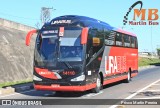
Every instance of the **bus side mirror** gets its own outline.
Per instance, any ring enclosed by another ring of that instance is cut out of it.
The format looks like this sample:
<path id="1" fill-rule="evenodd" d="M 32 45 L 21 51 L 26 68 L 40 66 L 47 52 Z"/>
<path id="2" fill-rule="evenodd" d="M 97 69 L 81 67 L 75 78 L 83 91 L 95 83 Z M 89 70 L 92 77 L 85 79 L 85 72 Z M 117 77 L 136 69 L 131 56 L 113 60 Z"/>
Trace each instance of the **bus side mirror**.
<path id="1" fill-rule="evenodd" d="M 26 46 L 29 46 L 30 44 L 31 37 L 35 32 L 36 34 L 38 30 L 32 30 L 28 32 L 26 38 Z"/>
<path id="2" fill-rule="evenodd" d="M 88 32 L 88 28 L 86 27 L 82 29 L 81 38 L 81 44 L 86 44 L 87 42 Z"/>

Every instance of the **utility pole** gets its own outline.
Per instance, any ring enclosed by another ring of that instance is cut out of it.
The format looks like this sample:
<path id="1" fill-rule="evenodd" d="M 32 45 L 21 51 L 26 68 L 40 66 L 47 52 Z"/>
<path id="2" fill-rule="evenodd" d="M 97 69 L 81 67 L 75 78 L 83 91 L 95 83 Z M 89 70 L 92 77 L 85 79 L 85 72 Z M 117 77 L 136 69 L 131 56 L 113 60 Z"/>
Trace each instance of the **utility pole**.
<path id="1" fill-rule="evenodd" d="M 41 19 L 40 17 L 41 21 L 41 25 L 45 24 L 46 22 L 50 21 L 51 14 L 50 10 L 52 10 L 54 8 L 52 7 L 53 8 L 43 7 L 41 9 Z M 54 9 L 54 10 L 55 10 L 56 9 Z"/>

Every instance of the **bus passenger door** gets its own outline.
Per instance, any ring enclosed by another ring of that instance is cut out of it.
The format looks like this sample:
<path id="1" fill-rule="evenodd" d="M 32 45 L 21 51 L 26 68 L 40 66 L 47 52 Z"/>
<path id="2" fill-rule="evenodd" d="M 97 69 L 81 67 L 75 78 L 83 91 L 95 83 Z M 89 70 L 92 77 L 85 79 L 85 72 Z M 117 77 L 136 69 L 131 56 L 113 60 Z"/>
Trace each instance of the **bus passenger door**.
<path id="1" fill-rule="evenodd" d="M 93 81 L 93 60 L 92 62 L 93 54 L 93 47 L 90 47 L 90 49 L 87 49 L 86 58 L 86 70 L 87 74 L 86 72 L 87 79 L 87 83 L 92 83 Z"/>

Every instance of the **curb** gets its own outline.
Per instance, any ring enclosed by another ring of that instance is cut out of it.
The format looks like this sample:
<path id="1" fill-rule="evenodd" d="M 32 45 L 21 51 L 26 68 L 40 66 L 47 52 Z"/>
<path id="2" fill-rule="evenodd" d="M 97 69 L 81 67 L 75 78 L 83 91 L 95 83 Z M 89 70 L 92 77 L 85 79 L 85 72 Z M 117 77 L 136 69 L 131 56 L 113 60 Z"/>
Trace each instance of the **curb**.
<path id="1" fill-rule="evenodd" d="M 9 87 L 5 87 L 7 88 L 0 88 L 0 95 L 10 94 L 15 92 L 15 88 Z"/>
<path id="2" fill-rule="evenodd" d="M 24 87 L 24 84 L 17 86 L 19 87 L 13 87 L 15 86 L 11 87 L 11 86 L 4 88 L 0 88 L 0 95 L 6 95 L 11 94 L 17 92 L 21 92 L 33 89 L 34 88 L 32 83 L 30 84 L 26 86 L 26 84 Z"/>

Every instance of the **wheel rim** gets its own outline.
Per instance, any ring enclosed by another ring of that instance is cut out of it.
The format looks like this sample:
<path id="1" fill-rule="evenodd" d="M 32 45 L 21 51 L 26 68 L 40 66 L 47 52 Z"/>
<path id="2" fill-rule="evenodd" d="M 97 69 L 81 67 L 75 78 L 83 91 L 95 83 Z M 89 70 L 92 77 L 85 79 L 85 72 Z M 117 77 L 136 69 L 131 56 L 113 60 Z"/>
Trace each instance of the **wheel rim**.
<path id="1" fill-rule="evenodd" d="M 97 82 L 96 83 L 98 88 L 100 88 L 101 84 L 101 82 L 99 78 L 97 78 Z"/>
<path id="2" fill-rule="evenodd" d="M 128 72 L 128 82 L 130 79 L 130 72 Z"/>

